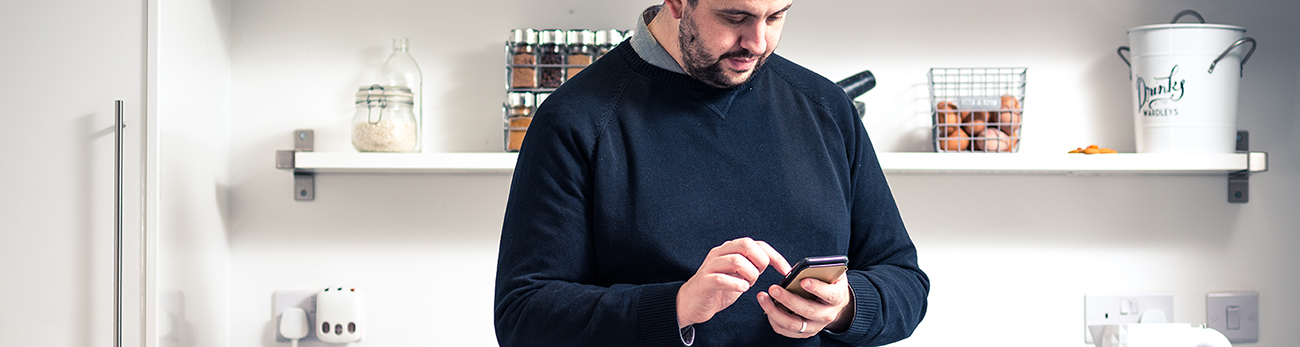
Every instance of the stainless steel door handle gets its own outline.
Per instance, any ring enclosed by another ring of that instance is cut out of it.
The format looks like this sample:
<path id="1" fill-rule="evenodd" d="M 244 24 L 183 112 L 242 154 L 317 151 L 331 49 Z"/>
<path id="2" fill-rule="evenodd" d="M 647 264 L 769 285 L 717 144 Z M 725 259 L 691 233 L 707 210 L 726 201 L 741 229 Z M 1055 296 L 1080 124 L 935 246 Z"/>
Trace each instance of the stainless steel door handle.
<path id="1" fill-rule="evenodd" d="M 122 307 L 123 285 L 122 273 L 123 253 L 123 244 L 122 240 L 123 232 L 123 132 L 125 126 L 124 122 L 123 101 L 118 99 L 115 103 L 116 125 L 115 132 L 116 136 L 115 181 L 115 299 L 115 329 L 114 346 L 122 347 Z"/>

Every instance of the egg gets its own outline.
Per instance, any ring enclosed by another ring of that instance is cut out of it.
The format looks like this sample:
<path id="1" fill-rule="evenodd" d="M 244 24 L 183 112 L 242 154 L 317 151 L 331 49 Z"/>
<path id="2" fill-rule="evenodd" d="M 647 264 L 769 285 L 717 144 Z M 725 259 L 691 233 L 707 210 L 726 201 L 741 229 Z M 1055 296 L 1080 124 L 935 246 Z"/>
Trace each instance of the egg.
<path id="1" fill-rule="evenodd" d="M 968 134 L 982 134 L 986 128 L 986 124 L 989 118 L 989 113 L 984 111 L 976 111 L 963 114 L 962 124 L 963 123 L 962 129 Z"/>
<path id="2" fill-rule="evenodd" d="M 1006 94 L 1001 97 L 1001 107 L 1002 111 L 993 116 L 993 123 L 999 123 L 996 128 L 1007 134 L 1012 134 L 1017 133 L 1021 125 L 1021 111 L 1022 104 L 1017 98 L 1009 94 Z"/>
<path id="3" fill-rule="evenodd" d="M 974 140 L 974 149 L 989 152 L 1009 152 L 1014 148 L 1011 137 L 999 130 L 990 128 L 985 130 L 981 135 Z"/>
<path id="4" fill-rule="evenodd" d="M 1013 96 L 1009 94 L 1004 94 L 1001 98 L 1001 109 L 1020 109 L 1021 105 L 1020 101 Z"/>
<path id="5" fill-rule="evenodd" d="M 935 116 L 935 124 L 939 125 L 939 129 L 941 130 L 941 136 L 948 136 L 958 129 L 957 126 L 961 121 L 959 114 L 955 111 L 958 107 L 950 102 L 945 101 L 937 104 Z"/>
<path id="6" fill-rule="evenodd" d="M 1021 112 L 1003 111 L 997 113 L 993 122 L 996 128 L 1007 134 L 1012 134 L 1017 133 L 1021 126 Z"/>
<path id="7" fill-rule="evenodd" d="M 959 128 L 954 127 L 956 130 L 952 133 L 944 137 L 940 137 L 939 140 L 938 145 L 941 150 L 948 151 L 959 151 L 967 149 L 969 146 L 969 136 L 964 131 Z"/>

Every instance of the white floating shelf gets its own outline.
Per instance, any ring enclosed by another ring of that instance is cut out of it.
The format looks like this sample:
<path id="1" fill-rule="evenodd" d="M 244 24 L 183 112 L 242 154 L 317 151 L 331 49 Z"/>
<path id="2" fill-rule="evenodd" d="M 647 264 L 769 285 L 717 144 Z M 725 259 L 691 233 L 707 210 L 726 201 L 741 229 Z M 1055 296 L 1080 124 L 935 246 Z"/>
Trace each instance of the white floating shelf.
<path id="1" fill-rule="evenodd" d="M 509 174 L 513 171 L 517 158 L 517 153 L 378 153 L 322 152 L 295 152 L 294 168 L 321 173 L 504 173 Z"/>
<path id="2" fill-rule="evenodd" d="M 1004 174 L 1084 174 L 1095 175 L 1132 174 L 1155 175 L 1219 175 L 1248 170 L 1257 172 L 1267 170 L 1267 154 L 1263 152 L 1216 154 L 1146 154 L 1126 153 L 1089 155 L 1085 154 L 963 153 L 928 153 L 897 152 L 878 154 L 883 170 L 890 173 L 981 173 Z"/>
<path id="3" fill-rule="evenodd" d="M 1227 154 L 1134 154 L 1130 153 L 1087 155 L 1081 154 L 959 153 L 886 152 L 878 154 L 883 170 L 890 173 L 1050 174 L 1097 174 L 1218 175 L 1247 170 L 1258 172 L 1267 170 L 1267 154 L 1262 152 Z M 337 153 L 295 152 L 293 166 L 297 169 L 323 173 L 512 173 L 517 157 L 515 153 Z"/>

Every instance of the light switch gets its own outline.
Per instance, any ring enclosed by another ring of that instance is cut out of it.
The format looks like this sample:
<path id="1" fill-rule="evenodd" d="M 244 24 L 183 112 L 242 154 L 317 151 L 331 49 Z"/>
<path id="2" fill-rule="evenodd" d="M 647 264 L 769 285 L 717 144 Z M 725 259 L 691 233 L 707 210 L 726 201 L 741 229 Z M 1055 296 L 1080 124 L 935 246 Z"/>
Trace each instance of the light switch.
<path id="1" fill-rule="evenodd" d="M 1232 305 L 1234 306 L 1228 306 L 1226 310 L 1226 328 L 1229 330 L 1240 330 L 1240 306 Z"/>
<path id="2" fill-rule="evenodd" d="M 1121 300 L 1120 307 L 1119 311 L 1121 315 L 1128 315 L 1134 312 L 1133 307 L 1133 300 L 1125 299 Z"/>
<path id="3" fill-rule="evenodd" d="M 1224 334 L 1232 344 L 1249 343 L 1257 343 L 1259 339 L 1259 294 L 1254 292 L 1233 292 L 1229 293 L 1208 293 L 1206 297 L 1206 316 L 1207 326 Z"/>

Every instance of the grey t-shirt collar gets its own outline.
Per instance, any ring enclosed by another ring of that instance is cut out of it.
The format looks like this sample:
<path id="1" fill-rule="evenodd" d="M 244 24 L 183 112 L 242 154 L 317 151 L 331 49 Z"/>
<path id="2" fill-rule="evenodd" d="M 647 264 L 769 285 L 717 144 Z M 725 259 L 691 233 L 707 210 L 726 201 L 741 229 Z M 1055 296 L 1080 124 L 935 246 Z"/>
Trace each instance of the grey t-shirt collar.
<path id="1" fill-rule="evenodd" d="M 638 22 L 630 42 L 635 52 L 644 60 L 654 66 L 670 71 L 681 74 L 687 74 L 674 58 L 668 53 L 651 33 L 648 28 L 648 23 L 654 19 L 662 5 L 656 5 L 648 8 L 638 17 Z"/>

